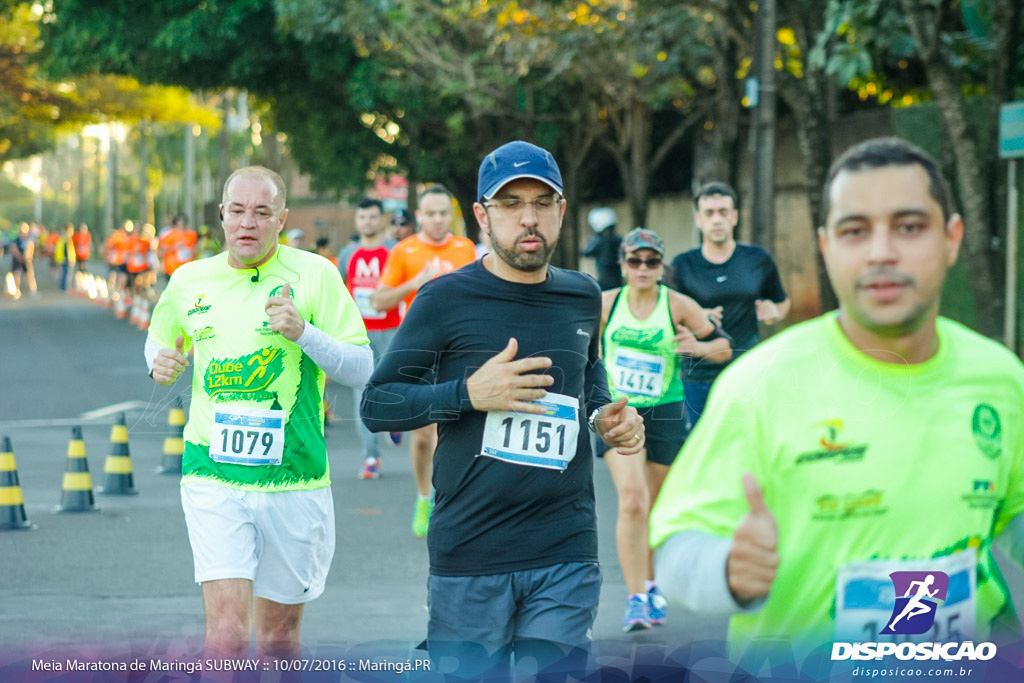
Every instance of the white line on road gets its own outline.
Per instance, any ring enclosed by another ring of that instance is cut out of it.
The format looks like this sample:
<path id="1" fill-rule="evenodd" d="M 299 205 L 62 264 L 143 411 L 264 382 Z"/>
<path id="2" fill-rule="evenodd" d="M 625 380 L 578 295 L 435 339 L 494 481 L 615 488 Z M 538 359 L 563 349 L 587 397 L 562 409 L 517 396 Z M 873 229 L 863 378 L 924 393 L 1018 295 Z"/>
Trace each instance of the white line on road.
<path id="1" fill-rule="evenodd" d="M 14 428 L 40 428 L 70 426 L 76 426 L 84 422 L 101 421 L 119 413 L 145 411 L 151 405 L 146 402 L 136 400 L 123 402 L 85 412 L 78 417 L 22 420 L 18 421 L 0 422 L 0 432 Z"/>
<path id="2" fill-rule="evenodd" d="M 116 414 L 122 412 L 128 412 L 147 408 L 149 404 L 146 402 L 136 400 L 134 401 L 126 401 L 90 411 L 81 414 L 81 418 L 87 420 L 98 419 Z"/>

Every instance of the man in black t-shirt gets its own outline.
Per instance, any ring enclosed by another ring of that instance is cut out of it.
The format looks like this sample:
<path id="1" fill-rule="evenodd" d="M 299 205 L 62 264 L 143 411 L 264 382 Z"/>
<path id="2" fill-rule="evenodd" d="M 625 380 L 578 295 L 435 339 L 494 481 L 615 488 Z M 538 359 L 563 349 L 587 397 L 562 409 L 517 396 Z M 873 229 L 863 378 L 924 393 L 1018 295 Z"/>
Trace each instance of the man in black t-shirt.
<path id="1" fill-rule="evenodd" d="M 450 657 L 460 666 L 454 678 L 508 680 L 511 657 L 536 660 L 541 671 L 583 674 L 600 591 L 592 457 L 587 424 L 625 456 L 643 452 L 644 422 L 624 400 L 611 402 L 599 348 L 601 301 L 598 285 L 589 276 L 549 266 L 565 213 L 560 172 L 550 152 L 517 140 L 490 153 L 481 165 L 474 213 L 482 232 L 490 236 L 493 250 L 479 260 L 425 284 L 366 388 L 361 406 L 363 421 L 372 431 L 409 430 L 437 422 L 440 435 L 434 457 L 435 506 L 429 523 L 428 648 L 435 661 Z"/>
<path id="2" fill-rule="evenodd" d="M 702 235 L 702 246 L 676 256 L 671 263 L 674 289 L 693 298 L 714 317 L 718 317 L 722 328 L 733 338 L 733 359 L 760 342 L 758 322 L 773 326 L 789 314 L 790 304 L 775 264 L 768 252 L 759 246 L 737 243 L 734 234 L 738 219 L 737 196 L 735 190 L 724 182 L 710 182 L 699 188 L 694 197 L 696 224 Z M 703 410 L 712 382 L 727 365 L 703 362 L 699 359 L 684 358 L 683 370 L 684 392 L 689 425 L 692 429 Z"/>

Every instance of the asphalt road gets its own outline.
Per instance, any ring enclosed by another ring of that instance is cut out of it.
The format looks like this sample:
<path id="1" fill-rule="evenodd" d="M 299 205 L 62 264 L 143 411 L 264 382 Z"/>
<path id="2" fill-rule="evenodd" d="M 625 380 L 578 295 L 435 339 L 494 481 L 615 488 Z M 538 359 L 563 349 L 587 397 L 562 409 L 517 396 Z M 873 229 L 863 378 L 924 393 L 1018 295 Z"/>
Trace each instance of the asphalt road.
<path id="1" fill-rule="evenodd" d="M 0 297 L 0 435 L 11 439 L 31 531 L 0 531 L 0 681 L 55 681 L 190 680 L 187 670 L 154 670 L 154 663 L 200 661 L 204 618 L 200 591 L 192 579 L 192 561 L 178 495 L 178 476 L 158 474 L 169 411 L 179 396 L 187 403 L 188 375 L 171 388 L 158 387 L 147 377 L 142 351 L 145 335 L 89 301 L 56 292 L 47 274 L 40 273 L 42 296 L 15 301 Z M 330 663 L 328 670 L 303 673 L 301 680 L 396 680 L 395 669 L 354 671 L 360 661 L 412 666 L 426 654 L 416 648 L 426 635 L 426 544 L 408 529 L 415 494 L 406 446 L 395 447 L 385 437 L 383 475 L 376 481 L 357 480 L 361 457 L 349 390 L 329 384 L 328 397 L 338 418 L 327 430 L 339 542 L 324 595 L 307 606 L 303 623 L 303 666 Z M 626 592 L 614 545 L 616 496 L 606 467 L 598 461 L 595 468 L 601 559 L 605 580 L 594 634 L 593 666 L 600 676 L 581 671 L 576 679 L 673 681 L 796 680 L 799 672 L 785 663 L 768 662 L 771 673 L 735 678 L 736 668 L 723 658 L 725 621 L 670 609 L 668 624 L 645 632 L 623 635 L 620 627 Z M 57 513 L 72 426 L 81 426 L 94 489 L 105 484 L 104 460 L 112 451 L 111 426 L 118 412 L 126 415 L 136 495 L 95 495 L 98 512 Z M 143 662 L 135 672 L 67 672 L 68 664 Z M 1020 605 L 1024 584 L 1020 571 L 1008 566 L 1004 571 Z M 256 671 L 243 680 L 287 680 L 280 671 Z M 969 680 L 1020 680 L 982 671 Z M 829 680 L 855 680 L 848 671 Z M 420 680 L 415 669 L 404 678 Z"/>
<path id="2" fill-rule="evenodd" d="M 187 404 L 188 375 L 171 388 L 158 387 L 147 377 L 142 351 L 145 335 L 92 302 L 55 291 L 46 273 L 40 273 L 41 296 L 15 301 L 0 298 L 0 435 L 11 439 L 27 516 L 34 530 L 0 532 L 0 681 L 41 659 L 123 660 L 136 657 L 197 658 L 202 648 L 203 614 L 200 590 L 192 579 L 192 561 L 178 495 L 178 477 L 158 473 L 169 411 L 178 396 Z M 338 418 L 327 429 L 337 524 L 337 549 L 324 596 L 307 606 L 303 623 L 303 648 L 308 657 L 354 658 L 366 654 L 413 661 L 425 654 L 415 649 L 426 635 L 426 541 L 412 537 L 409 526 L 415 493 L 406 445 L 394 446 L 385 436 L 383 473 L 379 481 L 358 480 L 361 456 L 348 389 L 328 384 L 328 397 Z M 691 642 L 724 639 L 725 621 L 670 612 L 667 625 L 630 636 L 620 632 L 626 591 L 614 548 L 615 494 L 606 467 L 596 464 L 603 581 L 602 604 L 594 630 L 595 653 L 605 652 L 622 668 L 637 657 L 663 661 L 663 655 Z M 99 512 L 57 513 L 73 426 L 81 426 L 94 490 L 105 484 L 104 461 L 112 451 L 111 428 L 118 413 L 125 412 L 136 495 L 94 495 Z"/>

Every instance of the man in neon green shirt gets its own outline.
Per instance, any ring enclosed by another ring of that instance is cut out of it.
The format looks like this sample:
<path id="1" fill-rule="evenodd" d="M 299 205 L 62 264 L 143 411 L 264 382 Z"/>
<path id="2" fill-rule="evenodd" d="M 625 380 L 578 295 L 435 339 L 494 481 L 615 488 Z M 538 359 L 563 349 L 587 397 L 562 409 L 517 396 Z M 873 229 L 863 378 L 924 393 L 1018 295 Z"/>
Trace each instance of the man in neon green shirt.
<path id="1" fill-rule="evenodd" d="M 930 641 L 983 641 L 1020 631 L 1009 594 L 991 554 L 992 539 L 1000 533 L 1013 560 L 1024 561 L 1024 369 L 1010 351 L 938 315 L 941 287 L 957 256 L 963 233 L 961 218 L 950 212 L 945 187 L 932 158 L 907 142 L 891 138 L 866 141 L 848 151 L 834 163 L 825 191 L 827 222 L 819 231 L 819 242 L 840 310 L 793 327 L 743 357 L 724 372 L 712 390 L 708 409 L 677 459 L 650 518 L 657 573 L 665 596 L 702 611 L 730 613 L 729 650 L 733 659 L 749 657 L 755 639 L 801 658 L 818 649 L 827 662 L 833 642 L 892 641 L 882 632 L 893 619 L 893 571 L 949 576 L 950 590 L 923 639 Z"/>
<path id="2" fill-rule="evenodd" d="M 360 389 L 372 372 L 372 357 L 362 319 L 338 272 L 328 260 L 278 243 L 287 215 L 285 186 L 279 175 L 262 167 L 245 167 L 231 175 L 225 185 L 221 213 L 227 251 L 180 267 L 154 309 L 145 354 L 155 382 L 171 385 L 194 357 L 190 415 L 184 434 L 182 497 L 196 568 L 196 581 L 202 585 L 206 618 L 206 655 L 227 658 L 244 657 L 254 632 L 260 657 L 298 656 L 302 606 L 322 593 L 334 549 L 334 518 L 323 426 L 324 375 Z"/>

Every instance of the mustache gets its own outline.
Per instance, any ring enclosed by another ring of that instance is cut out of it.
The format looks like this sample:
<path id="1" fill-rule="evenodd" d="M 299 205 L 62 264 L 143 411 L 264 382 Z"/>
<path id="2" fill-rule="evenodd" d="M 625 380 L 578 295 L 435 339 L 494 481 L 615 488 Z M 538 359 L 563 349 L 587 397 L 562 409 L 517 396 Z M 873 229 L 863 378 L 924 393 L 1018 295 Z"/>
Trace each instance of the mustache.
<path id="1" fill-rule="evenodd" d="M 906 273 L 902 273 L 887 267 L 873 268 L 859 275 L 855 278 L 854 283 L 857 288 L 863 288 L 881 284 L 894 284 L 904 286 L 911 286 L 915 284 L 914 277 Z"/>
<path id="2" fill-rule="evenodd" d="M 548 243 L 544 235 L 534 229 L 526 229 L 517 236 L 515 241 L 518 242 L 526 238 L 534 238 L 538 239 L 546 246 Z"/>

